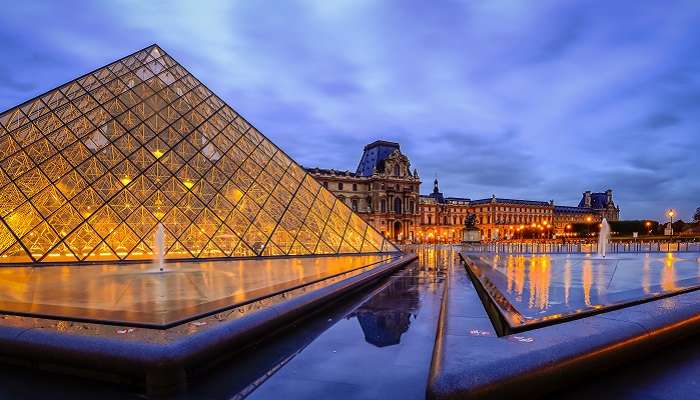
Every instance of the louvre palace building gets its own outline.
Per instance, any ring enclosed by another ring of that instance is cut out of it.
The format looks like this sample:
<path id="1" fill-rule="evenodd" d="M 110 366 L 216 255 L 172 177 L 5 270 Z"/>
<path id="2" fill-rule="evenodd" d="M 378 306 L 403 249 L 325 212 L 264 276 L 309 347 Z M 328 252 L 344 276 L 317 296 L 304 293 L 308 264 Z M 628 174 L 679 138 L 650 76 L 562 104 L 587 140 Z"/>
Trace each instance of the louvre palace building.
<path id="1" fill-rule="evenodd" d="M 503 198 L 493 195 L 489 198 L 475 199 L 445 196 L 440 190 L 437 177 L 433 182 L 432 191 L 426 195 L 420 195 L 420 178 L 416 169 L 411 170 L 411 165 L 407 156 L 401 152 L 399 143 L 378 140 L 365 146 L 356 171 L 344 171 L 320 168 L 306 168 L 306 170 L 327 188 L 385 236 L 399 242 L 458 242 L 462 240 L 465 221 L 470 214 L 476 214 L 476 224 L 483 240 L 507 239 L 521 237 L 540 237 L 569 236 L 572 223 L 598 224 L 604 217 L 611 222 L 619 219 L 619 207 L 614 203 L 612 189 L 601 192 L 584 191 L 578 206 L 556 205 L 553 200 L 543 201 Z"/>

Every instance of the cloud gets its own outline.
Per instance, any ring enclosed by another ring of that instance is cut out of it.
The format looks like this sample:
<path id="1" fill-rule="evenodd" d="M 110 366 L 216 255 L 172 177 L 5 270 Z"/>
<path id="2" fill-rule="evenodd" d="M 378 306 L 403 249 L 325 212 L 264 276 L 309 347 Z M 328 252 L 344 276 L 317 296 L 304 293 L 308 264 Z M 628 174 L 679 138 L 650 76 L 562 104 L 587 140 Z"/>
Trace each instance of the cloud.
<path id="1" fill-rule="evenodd" d="M 443 2 L 439 6 L 421 1 L 294 1 L 279 3 L 209 1 L 168 3 L 132 1 L 111 3 L 73 2 L 69 4 L 50 2 L 15 3 L 0 18 L 3 64 L 0 68 L 0 105 L 6 108 L 155 41 L 303 165 L 355 170 L 363 145 L 377 139 L 396 140 L 426 181 L 437 172 L 446 195 L 478 198 L 492 195 L 577 204 L 581 191 L 613 188 L 625 218 L 661 217 L 664 208 L 672 206 L 690 215 L 700 200 L 700 184 L 694 171 L 699 170 L 700 91 L 700 9 L 694 1 L 678 1 L 672 7 L 653 1 L 557 1 L 519 2 Z"/>

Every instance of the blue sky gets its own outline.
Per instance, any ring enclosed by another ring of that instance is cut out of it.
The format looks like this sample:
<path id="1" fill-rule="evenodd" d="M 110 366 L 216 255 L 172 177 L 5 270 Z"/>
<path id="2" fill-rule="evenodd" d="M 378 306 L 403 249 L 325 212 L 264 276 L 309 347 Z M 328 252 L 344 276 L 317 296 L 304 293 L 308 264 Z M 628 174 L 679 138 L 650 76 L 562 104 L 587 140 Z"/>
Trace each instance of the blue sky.
<path id="1" fill-rule="evenodd" d="M 424 180 L 422 192 L 429 192 L 436 173 L 446 195 L 476 198 L 496 196 L 576 204 L 585 190 L 613 189 L 624 218 L 662 218 L 665 207 L 675 207 L 686 221 L 700 204 L 700 7 L 699 1 L 533 1 L 457 1 L 318 1 L 160 2 L 156 1 L 74 2 L 16 2 L 0 14 L 0 106 L 3 110 L 154 42 L 162 47 L 302 165 L 355 170 L 363 145 L 378 139 L 398 141 Z"/>

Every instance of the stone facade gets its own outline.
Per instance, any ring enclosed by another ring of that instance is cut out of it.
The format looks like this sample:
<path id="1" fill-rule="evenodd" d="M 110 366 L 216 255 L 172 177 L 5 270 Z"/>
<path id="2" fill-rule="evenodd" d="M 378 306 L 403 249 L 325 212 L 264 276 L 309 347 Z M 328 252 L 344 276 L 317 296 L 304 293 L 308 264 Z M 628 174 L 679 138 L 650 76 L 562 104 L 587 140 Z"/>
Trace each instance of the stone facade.
<path id="1" fill-rule="evenodd" d="M 433 183 L 433 190 L 431 194 L 421 196 L 419 205 L 421 216 L 420 223 L 420 227 L 417 233 L 417 240 L 421 242 L 460 242 L 463 235 L 464 223 L 470 212 L 470 199 L 466 198 L 449 197 L 445 198 L 439 189 L 439 184 L 436 178 Z"/>
<path id="2" fill-rule="evenodd" d="M 420 224 L 419 195 L 420 179 L 417 170 L 411 171 L 410 161 L 401 151 L 398 143 L 383 141 L 377 141 L 365 146 L 362 157 L 355 172 L 316 168 L 306 168 L 308 172 L 367 221 L 371 225 L 388 237 L 398 242 L 411 242 L 416 240 L 416 227 Z"/>
<path id="3" fill-rule="evenodd" d="M 556 206 L 553 201 L 539 201 L 499 198 L 494 195 L 490 198 L 473 200 L 466 198 L 446 197 L 440 193 L 437 178 L 434 182 L 433 192 L 429 195 L 422 195 L 420 203 L 421 215 L 421 225 L 417 235 L 418 240 L 430 242 L 457 242 L 463 237 L 464 221 L 469 214 L 476 214 L 476 226 L 481 232 L 482 240 L 516 239 L 521 238 L 548 238 L 555 236 L 569 236 L 573 223 L 583 223 L 598 224 L 604 217 L 613 222 L 619 219 L 619 208 L 613 202 L 611 190 L 601 193 L 585 192 L 579 206 Z"/>
<path id="4" fill-rule="evenodd" d="M 555 205 L 553 201 L 521 200 L 495 197 L 474 200 L 458 197 L 445 197 L 440 190 L 438 179 L 434 180 L 432 194 L 420 195 L 420 179 L 417 170 L 411 171 L 411 165 L 407 156 L 402 153 L 398 142 L 377 141 L 365 146 L 361 159 L 355 172 L 316 168 L 306 168 L 308 172 L 385 236 L 397 242 L 458 242 L 462 241 L 465 221 L 470 214 L 476 214 L 476 226 L 481 232 L 482 240 L 492 240 L 518 238 L 538 238 L 568 235 L 573 223 L 599 223 L 604 217 L 611 221 L 619 220 L 619 209 L 614 202 L 611 190 L 597 193 L 585 191 L 578 206 Z"/>

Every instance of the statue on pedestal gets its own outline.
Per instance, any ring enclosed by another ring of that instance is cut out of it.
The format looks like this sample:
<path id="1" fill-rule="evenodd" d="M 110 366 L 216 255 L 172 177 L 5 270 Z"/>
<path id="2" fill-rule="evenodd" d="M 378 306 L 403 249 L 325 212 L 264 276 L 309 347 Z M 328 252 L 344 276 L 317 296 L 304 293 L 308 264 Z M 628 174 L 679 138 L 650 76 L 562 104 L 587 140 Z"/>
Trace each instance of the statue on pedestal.
<path id="1" fill-rule="evenodd" d="M 476 226 L 476 214 L 471 213 L 465 218 L 463 234 L 463 243 L 477 243 L 481 241 L 481 232 Z"/>

